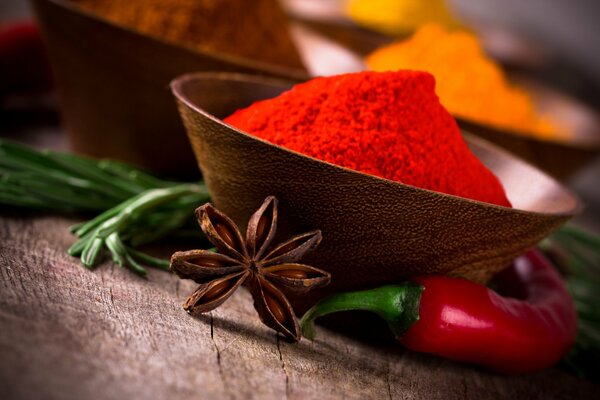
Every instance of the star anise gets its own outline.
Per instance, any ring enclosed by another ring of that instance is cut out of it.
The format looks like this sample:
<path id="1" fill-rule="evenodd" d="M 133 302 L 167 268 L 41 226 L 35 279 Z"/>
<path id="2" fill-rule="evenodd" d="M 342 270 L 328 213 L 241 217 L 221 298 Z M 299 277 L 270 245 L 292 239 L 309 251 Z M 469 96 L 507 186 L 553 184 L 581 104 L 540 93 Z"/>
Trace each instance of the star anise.
<path id="1" fill-rule="evenodd" d="M 245 240 L 232 220 L 208 203 L 196 209 L 196 215 L 202 230 L 218 251 L 196 250 L 177 252 L 171 257 L 171 269 L 181 278 L 194 280 L 200 285 L 184 304 L 184 309 L 193 315 L 208 312 L 223 304 L 234 292 L 241 285 L 247 286 L 252 294 L 255 307 L 263 323 L 294 341 L 298 341 L 301 336 L 301 331 L 292 307 L 280 288 L 284 288 L 294 293 L 302 293 L 329 283 L 331 274 L 317 268 L 297 263 L 305 254 L 313 250 L 321 241 L 321 232 L 317 230 L 298 235 L 276 246 L 271 246 L 277 227 L 277 199 L 272 196 L 266 198 L 261 206 L 251 217 L 248 223 Z"/>

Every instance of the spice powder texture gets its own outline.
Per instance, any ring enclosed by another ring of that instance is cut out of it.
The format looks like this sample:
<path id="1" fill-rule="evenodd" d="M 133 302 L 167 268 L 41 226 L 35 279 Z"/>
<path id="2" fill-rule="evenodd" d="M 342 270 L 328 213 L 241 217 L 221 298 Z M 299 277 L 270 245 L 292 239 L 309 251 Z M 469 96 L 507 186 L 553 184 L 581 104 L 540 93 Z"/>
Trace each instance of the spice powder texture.
<path id="1" fill-rule="evenodd" d="M 437 92 L 443 105 L 453 114 L 459 117 L 518 133 L 531 135 L 542 138 L 563 137 L 568 135 L 566 127 L 560 126 L 548 116 L 537 114 L 533 98 L 525 89 L 511 82 L 502 69 L 495 61 L 487 56 L 477 37 L 466 31 L 448 31 L 436 24 L 429 24 L 422 27 L 409 39 L 385 46 L 372 53 L 365 61 L 372 71 L 393 71 L 399 69 L 410 69 L 428 71 L 438 79 Z"/>
<path id="2" fill-rule="evenodd" d="M 435 80 L 431 73 L 403 70 L 394 72 L 363 72 L 315 79 L 299 85 L 275 98 L 258 102 L 229 116 L 225 122 L 251 134 L 283 147 L 344 167 L 418 187 L 503 206 L 511 207 L 500 182 L 469 150 L 453 117 L 444 109 L 435 93 Z"/>
<path id="3" fill-rule="evenodd" d="M 285 14 L 277 0 L 127 0 L 69 0 L 74 4 L 94 14 L 99 15 L 117 24 L 169 42 L 203 52 L 231 54 L 271 64 L 305 70 L 303 63 L 290 34 Z"/>

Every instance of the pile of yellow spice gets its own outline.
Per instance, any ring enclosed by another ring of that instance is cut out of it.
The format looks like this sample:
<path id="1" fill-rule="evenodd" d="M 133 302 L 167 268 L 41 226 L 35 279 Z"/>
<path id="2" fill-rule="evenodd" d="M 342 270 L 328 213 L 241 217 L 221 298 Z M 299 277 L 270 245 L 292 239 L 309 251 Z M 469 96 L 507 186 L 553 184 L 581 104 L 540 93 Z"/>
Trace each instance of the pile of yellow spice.
<path id="1" fill-rule="evenodd" d="M 414 31 L 426 23 L 436 23 L 449 28 L 457 28 L 461 25 L 454 17 L 445 0 L 349 0 L 346 7 L 346 11 L 351 20 L 357 24 L 389 35 L 402 35 Z"/>
<path id="2" fill-rule="evenodd" d="M 367 57 L 366 62 L 369 68 L 376 71 L 386 71 L 402 69 L 423 70 L 432 73 L 436 79 L 436 90 L 441 102 L 451 113 L 457 117 L 502 129 L 542 138 L 567 137 L 566 130 L 558 126 L 547 117 L 538 115 L 531 96 L 527 91 L 509 82 L 500 66 L 486 56 L 478 39 L 473 35 L 465 31 L 447 31 L 437 24 L 430 24 L 422 27 L 408 40 L 397 42 L 379 49 Z"/>

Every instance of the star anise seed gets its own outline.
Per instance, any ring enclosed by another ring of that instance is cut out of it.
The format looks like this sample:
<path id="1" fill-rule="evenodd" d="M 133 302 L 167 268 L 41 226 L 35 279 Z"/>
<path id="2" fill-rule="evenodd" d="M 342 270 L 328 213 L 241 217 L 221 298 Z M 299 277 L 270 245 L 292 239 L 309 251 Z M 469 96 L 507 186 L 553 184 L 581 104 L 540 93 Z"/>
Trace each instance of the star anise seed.
<path id="1" fill-rule="evenodd" d="M 191 279 L 200 284 L 199 288 L 184 302 L 184 309 L 193 315 L 208 312 L 223 304 L 235 291 L 241 285 L 248 287 L 251 292 L 255 307 L 263 323 L 294 341 L 298 341 L 301 336 L 300 328 L 292 307 L 280 288 L 296 293 L 304 293 L 315 288 L 327 285 L 330 280 L 330 274 L 317 268 L 298 263 L 302 257 L 315 248 L 321 241 L 321 232 L 317 230 L 298 235 L 276 246 L 272 246 L 277 226 L 277 199 L 270 195 L 249 219 L 245 239 L 231 219 L 208 203 L 198 208 L 195 212 L 201 228 L 210 241 L 217 248 L 218 253 L 205 250 L 193 250 L 174 253 L 171 259 L 171 268 L 181 279 Z"/>

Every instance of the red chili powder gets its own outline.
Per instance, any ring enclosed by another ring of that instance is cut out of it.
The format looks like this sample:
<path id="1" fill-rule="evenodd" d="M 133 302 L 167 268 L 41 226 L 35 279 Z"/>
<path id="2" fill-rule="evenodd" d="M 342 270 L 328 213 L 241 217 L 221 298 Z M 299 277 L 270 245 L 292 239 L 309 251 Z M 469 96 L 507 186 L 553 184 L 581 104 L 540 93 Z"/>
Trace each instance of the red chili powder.
<path id="1" fill-rule="evenodd" d="M 435 79 L 430 73 L 413 71 L 363 72 L 315 79 L 296 86 L 275 98 L 258 102 L 229 116 L 225 122 L 270 142 L 321 160 L 380 177 L 431 190 L 504 206 L 511 207 L 500 182 L 469 150 L 453 117 L 444 109 L 435 93 Z"/>

